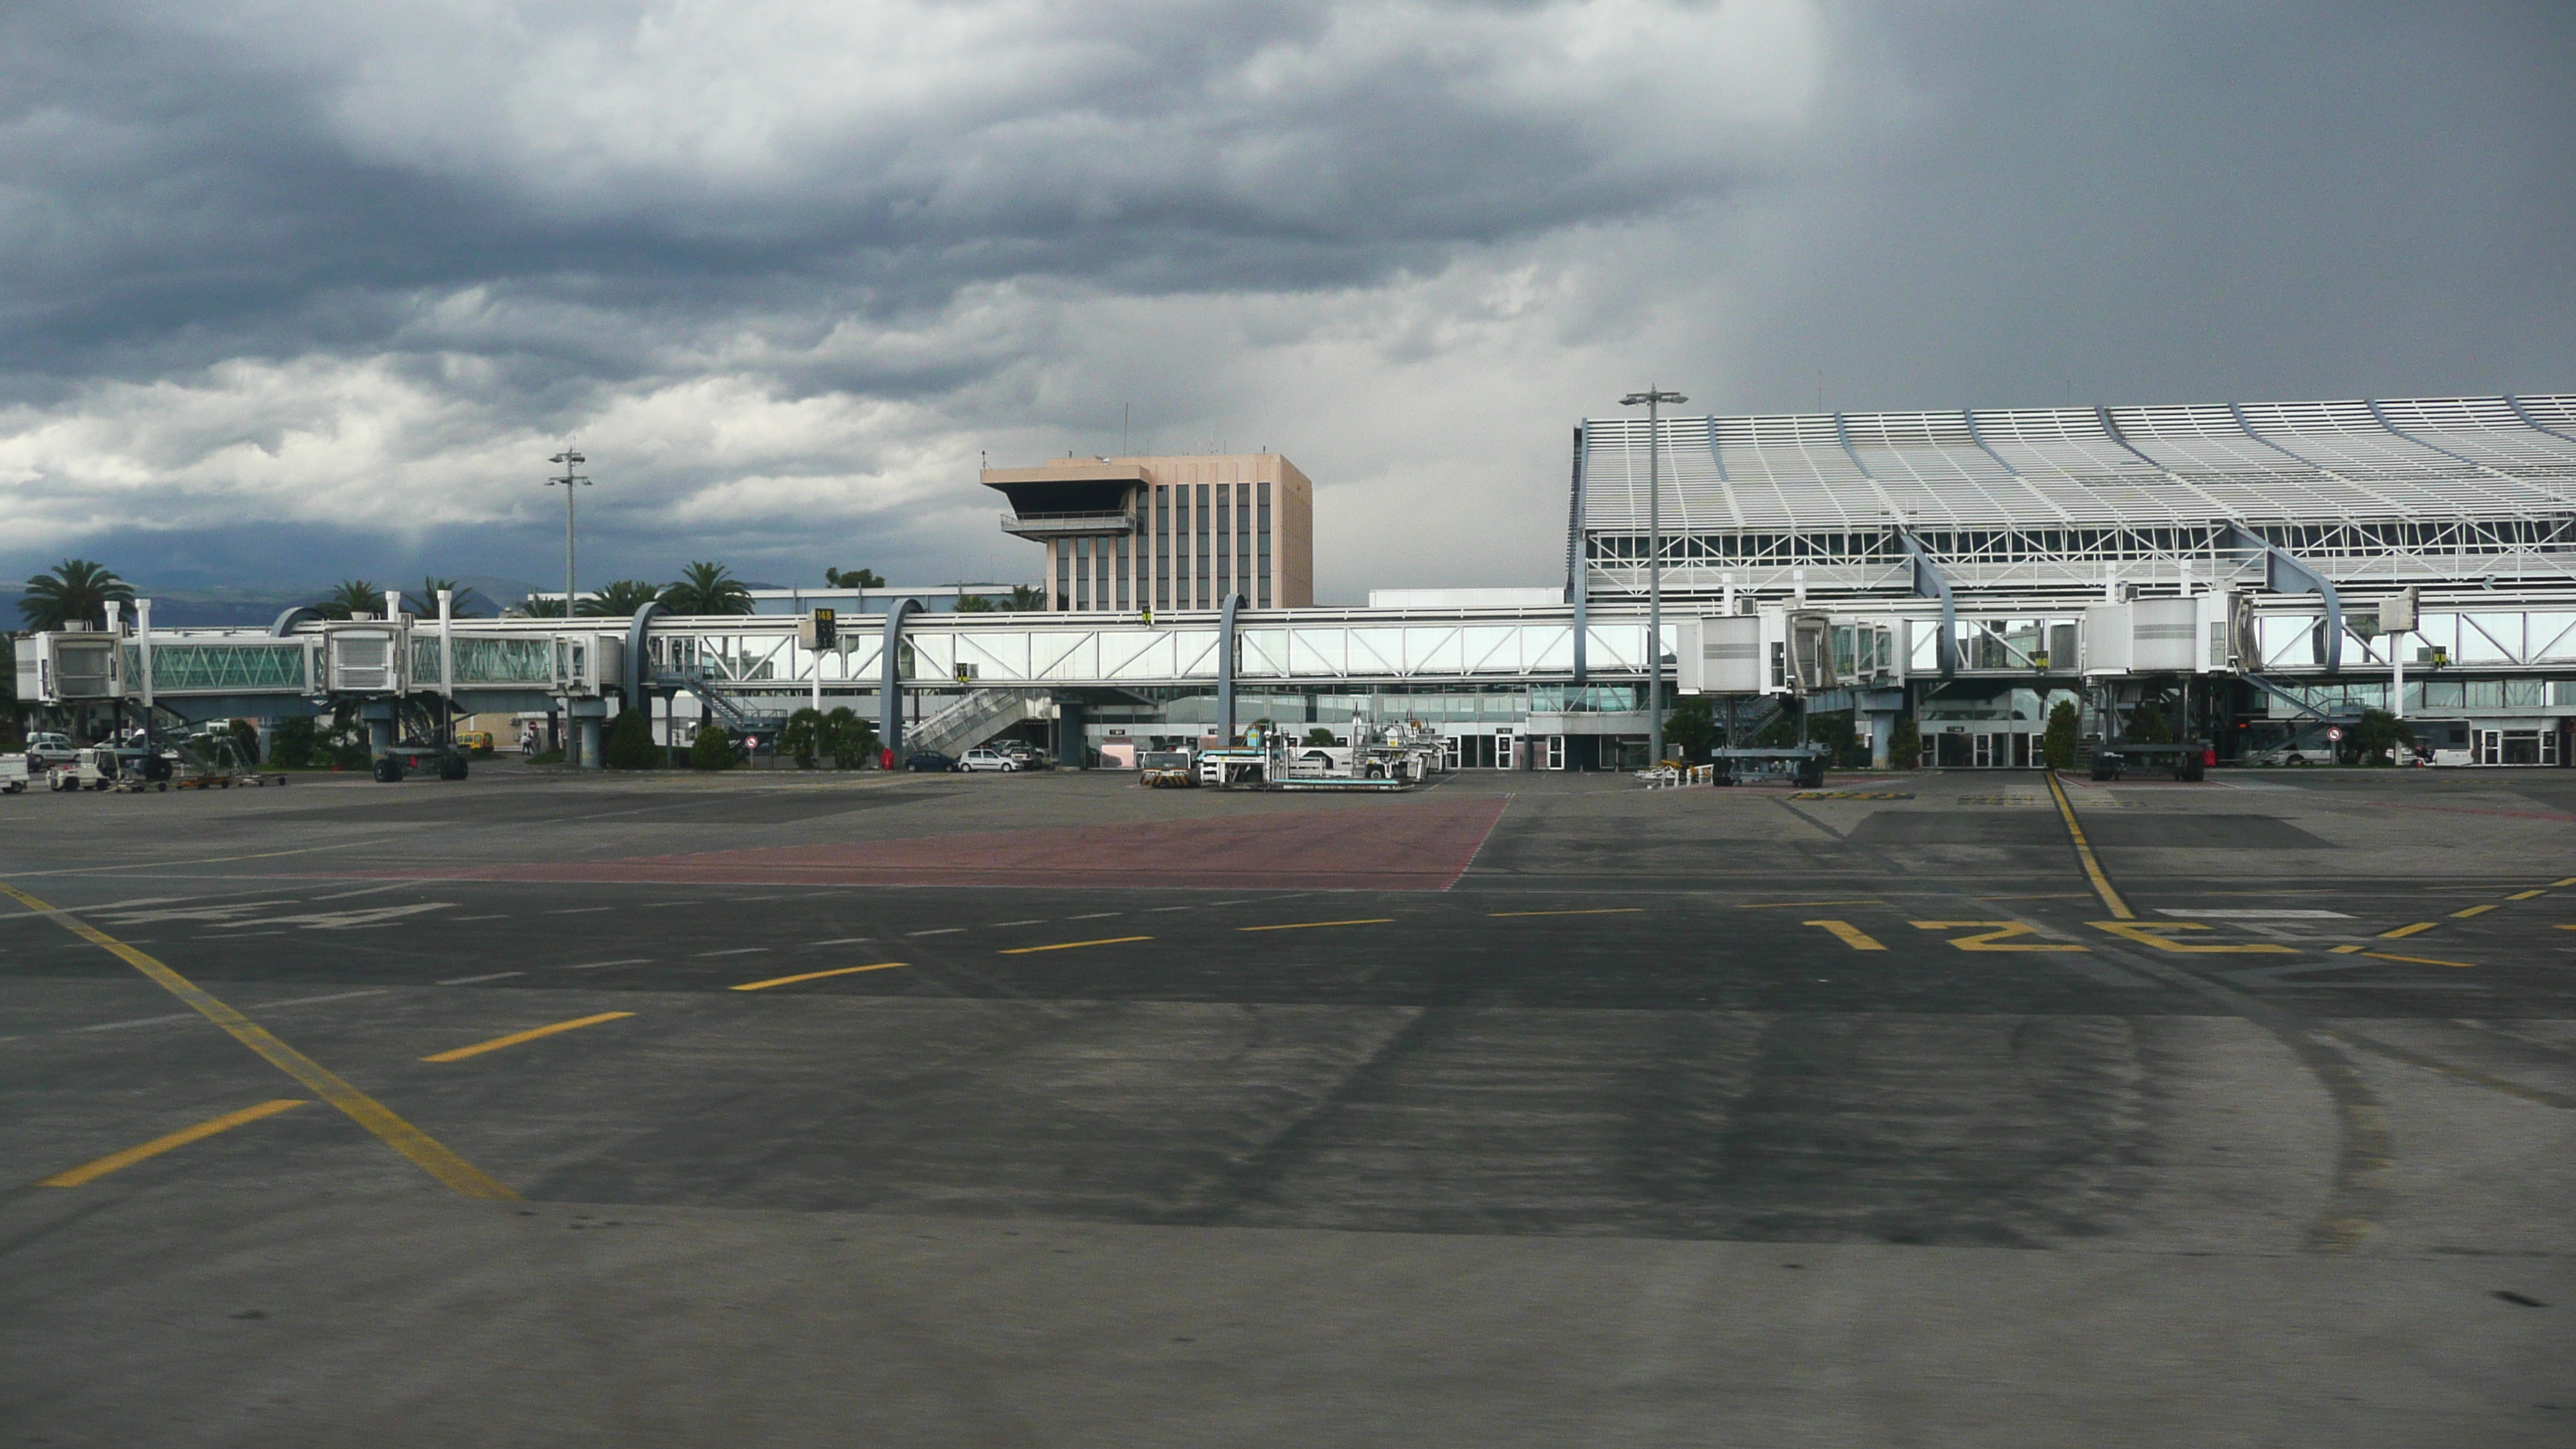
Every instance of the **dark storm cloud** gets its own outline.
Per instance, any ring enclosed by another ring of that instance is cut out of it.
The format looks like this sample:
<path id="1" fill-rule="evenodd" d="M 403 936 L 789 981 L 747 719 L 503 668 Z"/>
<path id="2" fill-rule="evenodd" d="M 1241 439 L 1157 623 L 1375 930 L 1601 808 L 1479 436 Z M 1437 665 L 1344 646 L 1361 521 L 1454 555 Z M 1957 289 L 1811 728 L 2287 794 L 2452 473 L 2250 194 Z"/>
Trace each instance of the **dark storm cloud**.
<path id="1" fill-rule="evenodd" d="M 1719 188 L 1742 163 L 1738 146 L 1638 147 L 1590 107 L 1543 84 L 1549 36 L 1478 6 L 1422 13 L 1412 31 L 1329 5 L 1031 8 L 1018 24 L 956 42 L 954 87 L 882 108 L 792 94 L 753 143 L 630 144 L 689 105 L 697 68 L 646 43 L 653 6 L 525 7 L 504 27 L 490 10 L 458 11 L 446 29 L 297 28 L 292 7 L 239 23 L 175 10 L 81 4 L 20 7 L 0 27 L 0 85 L 14 99 L 4 142 L 16 198 L 6 230 L 13 370 L 46 376 L 65 363 L 128 375 L 229 356 L 362 346 L 404 327 L 417 297 L 469 286 L 636 317 L 659 331 L 845 308 L 879 316 L 942 306 L 962 284 L 1028 275 L 1089 282 L 1120 292 L 1337 287 L 1580 221 L 1651 213 Z M 739 11 L 739 28 L 779 27 L 778 44 L 749 43 L 727 80 L 798 90 L 795 18 L 753 5 Z M 565 73 L 561 110 L 544 108 L 549 46 L 610 54 Z M 886 67 L 858 63 L 853 84 L 887 80 Z"/>
<path id="2" fill-rule="evenodd" d="M 1797 227 L 1802 254 L 1764 327 L 1764 362 L 1746 370 L 1747 406 L 1812 409 L 1820 367 L 1828 404 L 1848 409 L 2076 400 L 2155 401 L 2576 389 L 2567 322 L 2576 315 L 2576 84 L 2576 6 L 2225 4 L 2124 7 L 1888 6 L 1870 55 L 1837 72 L 1844 84 L 1896 78 L 1907 101 L 1814 174 Z"/>

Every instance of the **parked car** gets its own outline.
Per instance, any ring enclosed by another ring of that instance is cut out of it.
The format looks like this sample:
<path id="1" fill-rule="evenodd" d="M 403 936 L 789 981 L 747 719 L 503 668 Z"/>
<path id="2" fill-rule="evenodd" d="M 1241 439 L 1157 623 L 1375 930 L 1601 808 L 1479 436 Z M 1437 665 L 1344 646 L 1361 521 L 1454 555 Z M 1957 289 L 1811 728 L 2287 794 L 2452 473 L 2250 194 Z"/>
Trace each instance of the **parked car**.
<path id="1" fill-rule="evenodd" d="M 39 773 L 52 766 L 73 764 L 77 760 L 78 748 L 68 736 L 59 733 L 39 732 L 28 736 L 25 752 L 30 770 Z"/>
<path id="2" fill-rule="evenodd" d="M 1037 746 L 1025 740 L 1013 739 L 998 742 L 992 747 L 1015 762 L 1021 770 L 1034 770 L 1051 768 L 1051 762 Z"/>
<path id="3" fill-rule="evenodd" d="M 967 772 L 1015 772 L 1021 767 L 1016 759 L 993 748 L 978 746 L 968 750 L 958 762 L 958 768 Z"/>
<path id="4" fill-rule="evenodd" d="M 957 772 L 963 768 L 959 761 L 943 753 L 932 751 L 922 751 L 908 755 L 904 763 L 904 769 L 909 772 Z"/>

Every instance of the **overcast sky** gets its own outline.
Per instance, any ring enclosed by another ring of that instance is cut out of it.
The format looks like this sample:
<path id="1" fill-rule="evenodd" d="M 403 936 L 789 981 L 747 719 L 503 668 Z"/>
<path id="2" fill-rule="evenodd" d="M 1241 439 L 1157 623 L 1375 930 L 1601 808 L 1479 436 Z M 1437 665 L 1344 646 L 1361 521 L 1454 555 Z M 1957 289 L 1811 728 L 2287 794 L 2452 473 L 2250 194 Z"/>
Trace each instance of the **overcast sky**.
<path id="1" fill-rule="evenodd" d="M 561 493 L 538 482 L 563 437 L 588 451 L 583 578 L 668 577 L 697 557 L 782 584 L 861 564 L 910 583 L 1033 577 L 1037 547 L 1001 535 L 975 469 L 1065 453 L 1134 451 L 1281 450 L 1317 480 L 1319 595 L 1356 603 L 1370 586 L 1559 581 L 1571 427 L 1652 381 L 1721 411 L 2576 391 L 2576 5 L 2158 4 L 1216 3 L 370 0 L 14 0 L 0 16 L 0 579 L 81 554 L 148 586 L 309 586 L 347 575 L 561 577 Z"/>

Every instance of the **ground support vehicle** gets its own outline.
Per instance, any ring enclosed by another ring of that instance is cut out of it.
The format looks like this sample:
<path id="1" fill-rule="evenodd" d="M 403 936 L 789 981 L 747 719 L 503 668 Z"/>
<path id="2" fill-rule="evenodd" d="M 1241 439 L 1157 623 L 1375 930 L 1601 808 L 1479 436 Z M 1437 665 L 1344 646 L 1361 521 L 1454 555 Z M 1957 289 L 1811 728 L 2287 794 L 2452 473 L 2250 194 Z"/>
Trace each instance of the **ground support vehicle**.
<path id="1" fill-rule="evenodd" d="M 0 794 L 22 793 L 27 787 L 31 778 L 28 758 L 24 753 L 0 756 Z"/>
<path id="2" fill-rule="evenodd" d="M 960 770 L 967 772 L 1015 772 L 1021 768 L 1016 760 L 994 749 L 979 746 L 966 751 L 957 764 Z"/>
<path id="3" fill-rule="evenodd" d="M 425 769 L 434 770 L 439 780 L 458 781 L 469 777 L 468 757 L 464 751 L 442 744 L 414 744 L 394 747 L 375 754 L 372 769 L 374 780 L 386 783 L 401 782 L 407 774 Z"/>
<path id="4" fill-rule="evenodd" d="M 1720 787 L 1748 784 L 1787 783 L 1802 789 L 1820 788 L 1824 782 L 1825 747 L 1811 745 L 1781 748 L 1722 748 L 1712 751 L 1711 784 Z"/>
<path id="5" fill-rule="evenodd" d="M 54 767 L 49 776 L 49 788 L 59 791 L 112 791 L 131 794 L 153 789 L 167 791 L 178 770 L 178 759 L 170 752 L 140 747 L 100 746 L 81 748 L 70 765 Z"/>
<path id="6" fill-rule="evenodd" d="M 1186 750 L 1148 751 L 1139 756 L 1139 785 L 1148 788 L 1196 788 L 1199 782 L 1191 752 Z"/>
<path id="7" fill-rule="evenodd" d="M 2127 768 L 2134 766 L 2168 770 L 2176 781 L 2199 781 L 2204 779 L 2206 767 L 2215 758 L 2210 742 L 2202 740 L 2176 743 L 2156 743 L 2115 741 L 2096 748 L 2089 775 L 2096 781 L 2118 780 Z"/>

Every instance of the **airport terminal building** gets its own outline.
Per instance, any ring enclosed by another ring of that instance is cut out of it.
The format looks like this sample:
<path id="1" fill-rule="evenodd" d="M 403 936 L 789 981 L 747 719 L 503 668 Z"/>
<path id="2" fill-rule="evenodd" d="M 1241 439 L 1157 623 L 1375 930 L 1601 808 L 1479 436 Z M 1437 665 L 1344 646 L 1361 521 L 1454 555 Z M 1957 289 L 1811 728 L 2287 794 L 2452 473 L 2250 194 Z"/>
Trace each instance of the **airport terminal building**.
<path id="1" fill-rule="evenodd" d="M 2049 697 L 2118 688 L 2134 672 L 2071 648 L 2092 609 L 2227 598 L 2226 619 L 2169 618 L 2141 629 L 2226 628 L 2192 717 L 2227 753 L 2372 708 L 2400 708 L 2429 743 L 2486 764 L 2567 764 L 2576 709 L 2576 397 L 2504 397 L 1666 418 L 1653 438 L 1643 418 L 1590 419 L 1576 429 L 1566 585 L 1573 596 L 1633 603 L 1647 591 L 1650 448 L 1663 533 L 1661 583 L 1669 611 L 1729 614 L 1771 606 L 1846 612 L 1891 607 L 1910 618 L 1901 709 L 1919 719 L 1929 755 L 1964 764 L 2023 764 Z M 2375 622 L 2401 601 L 2414 604 L 2413 628 L 2386 633 Z M 2335 595 L 2342 628 L 2327 638 L 2325 593 Z"/>
<path id="2" fill-rule="evenodd" d="M 1741 741 L 1780 722 L 1845 717 L 1874 762 L 1914 732 L 1926 763 L 1963 768 L 2028 768 L 2053 704 L 2074 701 L 2088 737 L 2125 740 L 2154 720 L 2237 761 L 2330 756 L 2329 738 L 2375 708 L 2400 712 L 2442 765 L 2566 768 L 2576 744 L 2576 396 L 1585 420 L 1574 428 L 1562 572 L 1534 559 L 1510 588 L 1380 591 L 1366 608 L 1313 605 L 1312 483 L 1279 454 L 1068 459 L 981 475 L 1011 505 L 1000 526 L 1036 546 L 1042 609 L 955 611 L 952 590 L 865 589 L 833 628 L 814 610 L 843 604 L 827 590 L 759 601 L 785 613 L 594 620 L 319 617 L 292 609 L 270 629 L 142 629 L 38 636 L 18 648 L 18 692 L 31 703 L 159 707 L 191 719 L 279 717 L 357 705 L 389 731 L 403 709 L 559 711 L 585 731 L 640 707 L 675 746 L 704 718 L 767 735 L 794 709 L 851 707 L 922 748 L 955 752 L 1007 732 L 1044 738 L 1065 764 L 1113 763 L 1265 719 L 1298 735 L 1407 721 L 1442 733 L 1456 769 L 1615 769 L 1644 763 L 1649 670 L 1681 696 L 1701 695 Z M 1649 576 L 1660 571 L 1662 632 L 1650 639 Z"/>

